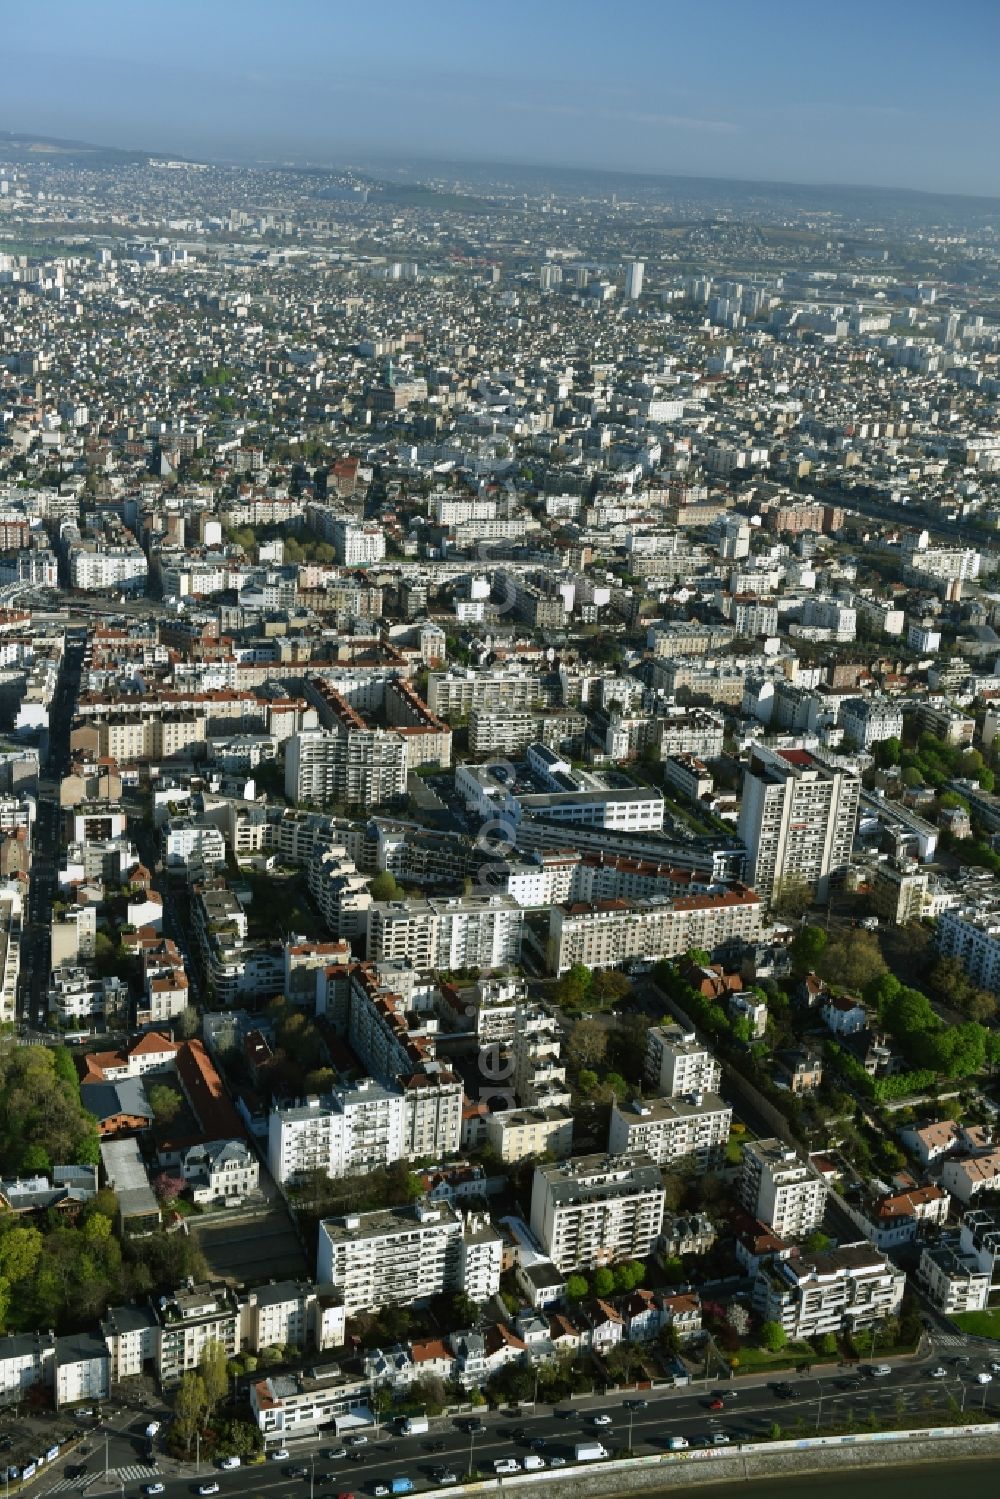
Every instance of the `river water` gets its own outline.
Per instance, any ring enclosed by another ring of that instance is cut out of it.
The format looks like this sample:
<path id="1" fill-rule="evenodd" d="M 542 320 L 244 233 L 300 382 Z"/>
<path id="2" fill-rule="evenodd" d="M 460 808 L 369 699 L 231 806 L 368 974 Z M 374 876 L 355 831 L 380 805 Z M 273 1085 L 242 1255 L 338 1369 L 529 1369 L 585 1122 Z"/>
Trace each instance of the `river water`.
<path id="1" fill-rule="evenodd" d="M 883 1466 L 866 1469 L 852 1468 L 829 1473 L 799 1474 L 782 1477 L 769 1476 L 737 1483 L 698 1485 L 697 1490 L 712 1499 L 793 1499 L 942 1499 L 952 1485 L 960 1486 L 969 1499 L 991 1499 L 1000 1493 L 1000 1459 L 977 1459 L 960 1462 L 929 1462 L 907 1466 Z M 677 1499 L 678 1488 L 660 1490 L 665 1499 Z"/>

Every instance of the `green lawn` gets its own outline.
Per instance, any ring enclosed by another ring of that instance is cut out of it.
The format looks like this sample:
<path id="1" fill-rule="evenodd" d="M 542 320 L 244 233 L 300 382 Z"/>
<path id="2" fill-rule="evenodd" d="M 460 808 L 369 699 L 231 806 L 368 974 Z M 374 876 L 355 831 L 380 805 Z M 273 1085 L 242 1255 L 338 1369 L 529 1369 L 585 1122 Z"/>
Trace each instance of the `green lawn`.
<path id="1" fill-rule="evenodd" d="M 951 1320 L 966 1333 L 976 1336 L 992 1338 L 1000 1337 L 1000 1307 L 992 1310 L 970 1312 L 954 1315 Z"/>
<path id="2" fill-rule="evenodd" d="M 764 1372 L 771 1370 L 779 1371 L 794 1368 L 800 1363 L 815 1363 L 820 1361 L 813 1347 L 806 1343 L 790 1343 L 778 1353 L 772 1353 L 765 1349 L 755 1346 L 745 1345 L 740 1348 L 737 1356 L 739 1361 L 735 1371 L 737 1375 Z"/>

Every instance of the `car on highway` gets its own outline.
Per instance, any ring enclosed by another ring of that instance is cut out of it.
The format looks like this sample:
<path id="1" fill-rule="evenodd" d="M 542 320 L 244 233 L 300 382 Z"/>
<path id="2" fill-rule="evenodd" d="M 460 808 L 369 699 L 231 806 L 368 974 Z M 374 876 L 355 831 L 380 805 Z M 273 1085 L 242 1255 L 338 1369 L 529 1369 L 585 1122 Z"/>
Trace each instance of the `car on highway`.
<path id="1" fill-rule="evenodd" d="M 591 1416 L 591 1424 L 597 1427 L 609 1427 L 612 1423 L 612 1417 L 606 1413 L 599 1413 Z"/>
<path id="2" fill-rule="evenodd" d="M 203 1496 L 203 1499 L 208 1499 L 206 1497 L 220 1493 L 220 1484 L 216 1481 L 211 1481 L 200 1485 L 197 1491 L 199 1496 Z"/>
<path id="3" fill-rule="evenodd" d="M 1000 1361 L 994 1361 L 990 1363 L 990 1368 L 991 1372 L 996 1373 L 1000 1373 Z"/>
<path id="4" fill-rule="evenodd" d="M 716 1396 L 709 1401 L 708 1409 L 712 1411 L 722 1411 L 724 1408 L 724 1402 L 720 1397 Z"/>
<path id="5" fill-rule="evenodd" d="M 927 1371 L 927 1377 L 931 1379 L 939 1379 L 947 1377 L 947 1371 L 943 1366 L 939 1365 Z"/>
<path id="6" fill-rule="evenodd" d="M 634 1398 L 623 1401 L 623 1408 L 635 1411 L 648 1409 L 649 1401 L 644 1398 Z"/>
<path id="7" fill-rule="evenodd" d="M 533 1450 L 543 1450 L 547 1444 L 547 1439 L 543 1436 L 537 1436 L 532 1438 L 530 1444 Z"/>
<path id="8" fill-rule="evenodd" d="M 164 1494 L 164 1485 L 160 1482 L 155 1482 L 144 1486 L 143 1493 L 148 1496 L 154 1496 Z"/>
<path id="9" fill-rule="evenodd" d="M 391 1493 L 388 1485 L 384 1483 L 376 1483 L 371 1490 L 376 1499 L 383 1499 Z"/>
<path id="10" fill-rule="evenodd" d="M 344 1460 L 347 1456 L 347 1448 L 342 1446 L 326 1450 L 323 1454 L 324 1458 L 329 1461 Z"/>
<path id="11" fill-rule="evenodd" d="M 346 1438 L 347 1446 L 357 1448 L 368 1444 L 368 1436 L 363 1433 L 357 1433 Z"/>
<path id="12" fill-rule="evenodd" d="M 975 1375 L 976 1383 L 980 1385 L 989 1385 L 992 1381 L 992 1375 L 986 1371 L 981 1371 Z"/>
<path id="13" fill-rule="evenodd" d="M 774 1393 L 778 1398 L 785 1399 L 792 1398 L 795 1393 L 794 1387 L 789 1382 L 782 1382 L 777 1384 L 773 1388 Z"/>

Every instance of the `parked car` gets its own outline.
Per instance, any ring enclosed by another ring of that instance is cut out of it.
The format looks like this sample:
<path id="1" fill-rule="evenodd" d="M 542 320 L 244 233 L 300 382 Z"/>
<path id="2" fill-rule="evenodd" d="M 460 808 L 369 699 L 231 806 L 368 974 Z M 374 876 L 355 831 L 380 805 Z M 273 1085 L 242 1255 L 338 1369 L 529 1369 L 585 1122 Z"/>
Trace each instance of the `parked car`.
<path id="1" fill-rule="evenodd" d="M 521 1463 L 515 1458 L 510 1457 L 495 1460 L 493 1465 L 495 1474 L 502 1476 L 511 1475 L 521 1471 Z"/>
<path id="2" fill-rule="evenodd" d="M 220 1463 L 220 1467 L 226 1471 L 238 1469 L 241 1465 L 241 1460 L 239 1456 L 231 1455 L 221 1459 Z"/>
<path id="3" fill-rule="evenodd" d="M 558 1455 L 549 1458 L 549 1468 L 560 1468 L 566 1465 L 566 1459 Z"/>
<path id="4" fill-rule="evenodd" d="M 542 1469 L 546 1466 L 545 1459 L 537 1453 L 531 1453 L 524 1458 L 523 1463 L 523 1467 L 525 1471 L 530 1471 Z"/>
<path id="5" fill-rule="evenodd" d="M 360 1447 L 368 1444 L 368 1438 L 366 1434 L 362 1433 L 358 1433 L 348 1437 L 346 1440 L 349 1447 Z"/>

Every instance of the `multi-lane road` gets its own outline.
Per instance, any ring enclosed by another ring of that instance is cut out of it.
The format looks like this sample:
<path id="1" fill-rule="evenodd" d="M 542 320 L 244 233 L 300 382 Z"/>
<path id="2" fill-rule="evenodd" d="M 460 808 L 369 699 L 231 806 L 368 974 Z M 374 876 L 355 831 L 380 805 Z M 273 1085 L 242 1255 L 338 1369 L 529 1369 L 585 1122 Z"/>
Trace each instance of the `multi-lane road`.
<path id="1" fill-rule="evenodd" d="M 597 1439 L 610 1451 L 652 1454 L 667 1452 L 671 1437 L 684 1437 L 690 1444 L 736 1445 L 782 1433 L 803 1436 L 835 1425 L 864 1432 L 874 1423 L 884 1427 L 930 1424 L 936 1413 L 963 1410 L 969 1419 L 1000 1420 L 1000 1376 L 983 1385 L 976 1376 L 989 1368 L 990 1353 L 959 1365 L 939 1348 L 923 1359 L 901 1363 L 880 1379 L 855 1369 L 825 1369 L 820 1375 L 792 1373 L 724 1382 L 702 1381 L 684 1388 L 586 1398 L 553 1406 L 523 1407 L 518 1414 L 491 1413 L 481 1416 L 482 1432 L 469 1432 L 467 1416 L 432 1419 L 427 1435 L 405 1438 L 394 1428 L 370 1433 L 358 1459 L 326 1456 L 341 1443 L 330 1434 L 320 1442 L 289 1442 L 289 1458 L 227 1473 L 203 1463 L 200 1472 L 157 1456 L 155 1475 L 142 1469 L 139 1442 L 118 1431 L 111 1447 L 111 1485 L 125 1494 L 140 1494 L 146 1481 L 162 1482 L 167 1497 L 196 1493 L 201 1482 L 217 1480 L 221 1499 L 254 1499 L 262 1493 L 285 1493 L 318 1499 L 350 1493 L 361 1499 L 398 1476 L 409 1477 L 418 1491 L 441 1487 L 435 1471 L 445 1469 L 460 1481 L 471 1467 L 492 1476 L 495 1460 L 538 1453 L 547 1465 L 560 1459 L 571 1472 L 576 1443 Z M 67 1481 L 63 1471 L 51 1473 L 39 1486 L 39 1494 L 81 1491 L 99 1474 L 103 1483 L 103 1441 L 94 1441 L 89 1473 Z M 775 1389 L 782 1380 L 790 1387 L 784 1399 Z M 611 1424 L 598 1426 L 593 1418 L 607 1415 Z M 944 1367 L 944 1377 L 930 1377 L 935 1367 Z M 721 1397 L 721 1410 L 711 1407 Z"/>

